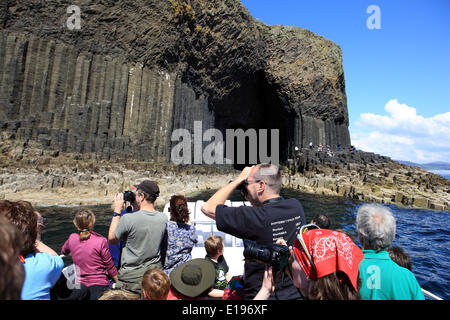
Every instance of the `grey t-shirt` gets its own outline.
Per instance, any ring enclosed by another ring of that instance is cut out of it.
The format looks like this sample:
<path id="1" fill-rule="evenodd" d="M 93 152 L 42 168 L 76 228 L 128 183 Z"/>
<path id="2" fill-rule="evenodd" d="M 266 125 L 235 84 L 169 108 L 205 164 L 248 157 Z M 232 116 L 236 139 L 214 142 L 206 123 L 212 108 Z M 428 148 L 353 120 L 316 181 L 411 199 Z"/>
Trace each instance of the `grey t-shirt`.
<path id="1" fill-rule="evenodd" d="M 132 214 L 128 214 L 121 217 L 116 227 L 115 234 L 117 238 L 124 241 L 124 246 L 122 250 L 121 261 L 121 268 L 129 270 L 137 268 L 145 263 L 158 263 L 161 259 L 161 243 L 165 232 L 168 219 L 165 214 L 157 211 L 152 212 L 140 210 Z"/>

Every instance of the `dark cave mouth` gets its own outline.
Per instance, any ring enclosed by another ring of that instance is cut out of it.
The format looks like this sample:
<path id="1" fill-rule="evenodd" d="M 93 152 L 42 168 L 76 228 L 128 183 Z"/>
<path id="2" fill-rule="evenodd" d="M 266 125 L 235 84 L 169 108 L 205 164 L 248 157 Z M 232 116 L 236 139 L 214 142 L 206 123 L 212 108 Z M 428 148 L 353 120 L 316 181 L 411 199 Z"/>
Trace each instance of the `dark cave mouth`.
<path id="1" fill-rule="evenodd" d="M 297 118 L 296 114 L 288 111 L 283 105 L 274 88 L 267 82 L 263 71 L 259 71 L 241 81 L 241 86 L 221 101 L 214 104 L 215 114 L 215 127 L 221 131 L 226 141 L 224 154 L 227 156 L 231 155 L 231 160 L 235 169 L 240 170 L 246 166 L 258 163 L 265 163 L 269 162 L 278 165 L 287 161 L 292 155 L 295 144 L 295 131 Z M 234 138 L 230 134 L 234 132 Z"/>

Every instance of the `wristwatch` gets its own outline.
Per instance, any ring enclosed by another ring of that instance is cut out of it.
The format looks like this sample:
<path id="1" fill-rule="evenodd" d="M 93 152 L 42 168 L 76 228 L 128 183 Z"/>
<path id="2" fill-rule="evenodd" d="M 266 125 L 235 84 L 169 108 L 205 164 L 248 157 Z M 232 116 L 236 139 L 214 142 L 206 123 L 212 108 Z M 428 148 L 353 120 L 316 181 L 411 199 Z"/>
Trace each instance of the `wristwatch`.
<path id="1" fill-rule="evenodd" d="M 120 216 L 120 213 L 114 212 L 113 215 L 113 217 Z"/>

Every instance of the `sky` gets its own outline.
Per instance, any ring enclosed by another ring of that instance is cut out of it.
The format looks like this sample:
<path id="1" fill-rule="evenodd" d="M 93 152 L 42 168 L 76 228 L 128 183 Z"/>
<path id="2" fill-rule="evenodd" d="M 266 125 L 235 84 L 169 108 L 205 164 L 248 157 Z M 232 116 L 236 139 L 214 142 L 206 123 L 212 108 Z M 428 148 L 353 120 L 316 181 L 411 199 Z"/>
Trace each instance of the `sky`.
<path id="1" fill-rule="evenodd" d="M 338 44 L 342 48 L 351 141 L 357 149 L 384 155 L 396 160 L 403 160 L 424 163 L 438 161 L 450 162 L 450 0 L 444 0 L 293 0 L 241 0 L 252 16 L 269 26 L 279 24 L 305 28 Z"/>

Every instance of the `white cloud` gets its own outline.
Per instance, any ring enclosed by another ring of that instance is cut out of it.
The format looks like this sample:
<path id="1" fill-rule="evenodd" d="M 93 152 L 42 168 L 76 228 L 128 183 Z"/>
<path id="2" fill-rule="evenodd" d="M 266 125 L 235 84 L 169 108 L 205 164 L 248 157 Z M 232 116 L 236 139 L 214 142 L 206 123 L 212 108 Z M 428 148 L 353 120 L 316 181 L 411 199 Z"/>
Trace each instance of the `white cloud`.
<path id="1" fill-rule="evenodd" d="M 361 129 L 351 133 L 352 144 L 357 148 L 365 151 L 372 152 L 388 156 L 394 159 L 403 160 L 407 160 L 421 163 L 435 161 L 443 161 L 450 162 L 450 112 L 439 114 L 429 118 L 418 115 L 416 109 L 405 104 L 401 104 L 396 100 L 390 100 L 385 106 L 385 110 L 389 115 L 380 115 L 372 113 L 363 113 L 355 123 L 356 127 Z"/>

